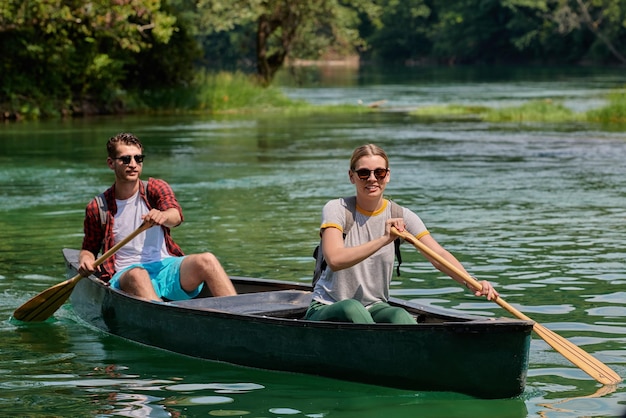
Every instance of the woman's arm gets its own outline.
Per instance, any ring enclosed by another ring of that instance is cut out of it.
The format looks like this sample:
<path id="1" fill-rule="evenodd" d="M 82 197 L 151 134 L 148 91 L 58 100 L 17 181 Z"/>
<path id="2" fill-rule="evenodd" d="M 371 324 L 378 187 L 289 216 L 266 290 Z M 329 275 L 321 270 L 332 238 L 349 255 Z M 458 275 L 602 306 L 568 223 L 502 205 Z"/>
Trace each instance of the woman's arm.
<path id="1" fill-rule="evenodd" d="M 393 225 L 400 231 L 404 231 L 404 221 L 400 218 L 390 219 L 386 221 L 385 234 L 379 237 L 357 246 L 351 247 L 345 247 L 343 233 L 339 229 L 332 227 L 326 228 L 322 230 L 322 247 L 324 258 L 331 270 L 337 271 L 351 267 L 359 263 L 367 258 L 383 247 L 393 242 L 396 236 L 392 234 L 390 229 Z"/>
<path id="2" fill-rule="evenodd" d="M 424 243 L 428 247 L 461 271 L 469 275 L 460 262 L 449 252 L 444 248 L 429 234 L 420 238 L 420 242 Z M 495 299 L 499 294 L 487 280 L 480 281 L 483 290 L 471 289 L 477 296 L 487 296 L 488 301 L 489 300 Z M 434 267 L 453 278 L 455 276 L 445 269 L 441 264 L 427 256 L 427 257 Z M 458 282 L 461 284 L 469 288 L 468 284 L 464 282 Z"/>

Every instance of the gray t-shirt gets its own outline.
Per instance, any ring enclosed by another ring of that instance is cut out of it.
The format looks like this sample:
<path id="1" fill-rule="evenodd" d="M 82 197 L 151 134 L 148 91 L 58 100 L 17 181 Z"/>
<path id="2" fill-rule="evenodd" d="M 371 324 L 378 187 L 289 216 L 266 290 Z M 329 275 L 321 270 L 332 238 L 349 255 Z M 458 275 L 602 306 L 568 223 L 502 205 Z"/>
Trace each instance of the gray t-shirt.
<path id="1" fill-rule="evenodd" d="M 328 268 L 323 272 L 314 289 L 313 299 L 322 303 L 329 304 L 346 299 L 357 299 L 366 307 L 378 302 L 387 302 L 389 298 L 389 288 L 392 277 L 395 257 L 394 244 L 390 243 L 363 261 L 351 267 L 335 272 Z M 387 220 L 391 218 L 391 206 L 386 199 L 382 208 L 374 212 L 366 212 L 357 206 L 354 223 L 345 237 L 344 243 L 346 247 L 358 246 L 384 235 Z M 321 230 L 335 227 L 343 232 L 346 223 L 346 204 L 343 198 L 330 200 L 323 208 Z M 409 209 L 403 207 L 403 216 L 407 231 L 419 238 L 425 235 L 429 232 L 420 218 Z"/>

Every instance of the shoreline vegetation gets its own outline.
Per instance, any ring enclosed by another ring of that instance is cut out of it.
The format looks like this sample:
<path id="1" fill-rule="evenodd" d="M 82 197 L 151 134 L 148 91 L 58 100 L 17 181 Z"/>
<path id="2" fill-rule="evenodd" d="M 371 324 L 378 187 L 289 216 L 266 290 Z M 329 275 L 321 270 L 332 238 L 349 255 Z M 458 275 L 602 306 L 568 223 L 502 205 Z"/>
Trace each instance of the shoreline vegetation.
<path id="1" fill-rule="evenodd" d="M 117 92 L 109 107 L 105 109 L 97 109 L 85 103 L 59 107 L 44 100 L 40 103 L 29 101 L 10 103 L 0 103 L 0 120 L 9 121 L 31 120 L 60 117 L 75 117 L 120 114 L 255 114 L 278 113 L 285 114 L 339 112 L 351 113 L 381 111 L 393 111 L 386 99 L 371 103 L 356 103 L 352 105 L 334 105 L 322 106 L 291 99 L 284 95 L 279 87 L 272 86 L 264 87 L 258 84 L 253 76 L 240 72 L 217 72 L 200 71 L 189 87 L 158 91 L 140 92 Z M 548 99 L 530 101 L 517 106 L 494 108 L 483 106 L 451 104 L 416 108 L 407 112 L 411 116 L 429 121 L 448 120 L 471 120 L 496 123 L 577 123 L 626 124 L 626 88 L 608 93 L 605 106 L 583 112 L 575 112 L 559 102 Z"/>
<path id="2" fill-rule="evenodd" d="M 491 108 L 484 106 L 461 105 L 453 104 L 416 108 L 408 113 L 413 116 L 425 119 L 464 119 L 496 123 L 500 122 L 505 123 L 515 122 L 520 123 L 570 123 L 581 122 L 607 124 L 611 123 L 620 124 L 626 124 L 626 88 L 610 92 L 606 98 L 607 104 L 599 108 L 581 112 L 575 112 L 559 102 L 550 99 L 540 100 L 532 100 L 517 106 L 497 108 Z"/>
<path id="3" fill-rule="evenodd" d="M 16 98 L 12 103 L 0 103 L 0 121 L 15 121 L 77 117 L 117 115 L 166 114 L 250 114 L 278 113 L 285 114 L 295 113 L 360 112 L 379 106 L 380 102 L 362 106 L 352 105 L 338 105 L 320 106 L 288 98 L 278 87 L 272 85 L 264 87 L 256 80 L 255 76 L 241 72 L 219 72 L 199 71 L 188 87 L 136 92 L 124 91 L 114 92 L 107 106 L 95 106 L 87 100 L 67 105 L 61 105 L 52 100 Z"/>

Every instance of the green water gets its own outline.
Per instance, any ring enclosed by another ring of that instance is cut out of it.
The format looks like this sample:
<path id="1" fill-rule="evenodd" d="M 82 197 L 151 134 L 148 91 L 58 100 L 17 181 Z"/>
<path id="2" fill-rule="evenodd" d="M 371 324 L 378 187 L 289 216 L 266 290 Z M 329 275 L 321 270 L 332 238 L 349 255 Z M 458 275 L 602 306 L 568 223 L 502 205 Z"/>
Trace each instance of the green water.
<path id="1" fill-rule="evenodd" d="M 422 123 L 394 110 L 431 102 L 477 102 L 503 103 L 551 94 L 581 109 L 601 104 L 601 93 L 619 84 L 616 74 L 603 72 L 534 79 L 500 78 L 492 80 L 433 75 L 392 80 L 349 74 L 314 87 L 286 87 L 288 94 L 320 103 L 388 99 L 388 110 L 372 115 L 108 118 L 3 125 L 0 129 L 0 312 L 0 416 L 76 416 L 417 417 L 616 417 L 626 410 L 624 384 L 600 394 L 601 386 L 536 337 L 532 340 L 527 388 L 520 398 L 483 401 L 455 394 L 404 391 L 307 376 L 263 371 L 192 359 L 128 342 L 88 328 L 75 317 L 69 304 L 64 306 L 50 323 L 18 326 L 8 319 L 15 308 L 32 296 L 64 279 L 62 247 L 80 247 L 84 206 L 90 198 L 110 185 L 113 175 L 106 166 L 104 145 L 108 137 L 123 130 L 139 134 L 147 149 L 143 175 L 168 179 L 184 208 L 185 221 L 173 235 L 186 252 L 214 251 L 230 274 L 298 281 L 310 281 L 322 205 L 329 199 L 353 192 L 346 175 L 352 148 L 370 141 L 385 147 L 391 159 L 390 197 L 418 212 L 438 241 L 458 256 L 475 276 L 493 281 L 507 301 L 542 324 L 564 336 L 626 376 L 624 235 L 626 220 L 624 181 L 626 131 L 593 126 L 497 125 L 457 122 Z M 509 315 L 495 304 L 469 296 L 450 279 L 438 273 L 408 245 L 403 251 L 402 276 L 393 281 L 392 294 L 424 304 L 492 316 Z M 458 355 L 472 356 L 460 346 Z"/>

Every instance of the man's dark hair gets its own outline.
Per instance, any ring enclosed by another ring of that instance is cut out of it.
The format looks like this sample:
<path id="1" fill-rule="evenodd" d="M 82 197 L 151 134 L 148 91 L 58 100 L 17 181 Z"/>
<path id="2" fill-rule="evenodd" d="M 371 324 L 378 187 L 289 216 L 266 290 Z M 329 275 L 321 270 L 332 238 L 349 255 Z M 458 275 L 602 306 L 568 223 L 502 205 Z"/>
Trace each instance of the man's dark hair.
<path id="1" fill-rule="evenodd" d="M 130 133 L 120 133 L 110 138 L 107 143 L 107 148 L 108 156 L 112 158 L 116 158 L 116 147 L 119 142 L 125 145 L 132 145 L 136 146 L 140 148 L 142 153 L 144 149 L 141 142 L 134 134 Z"/>

